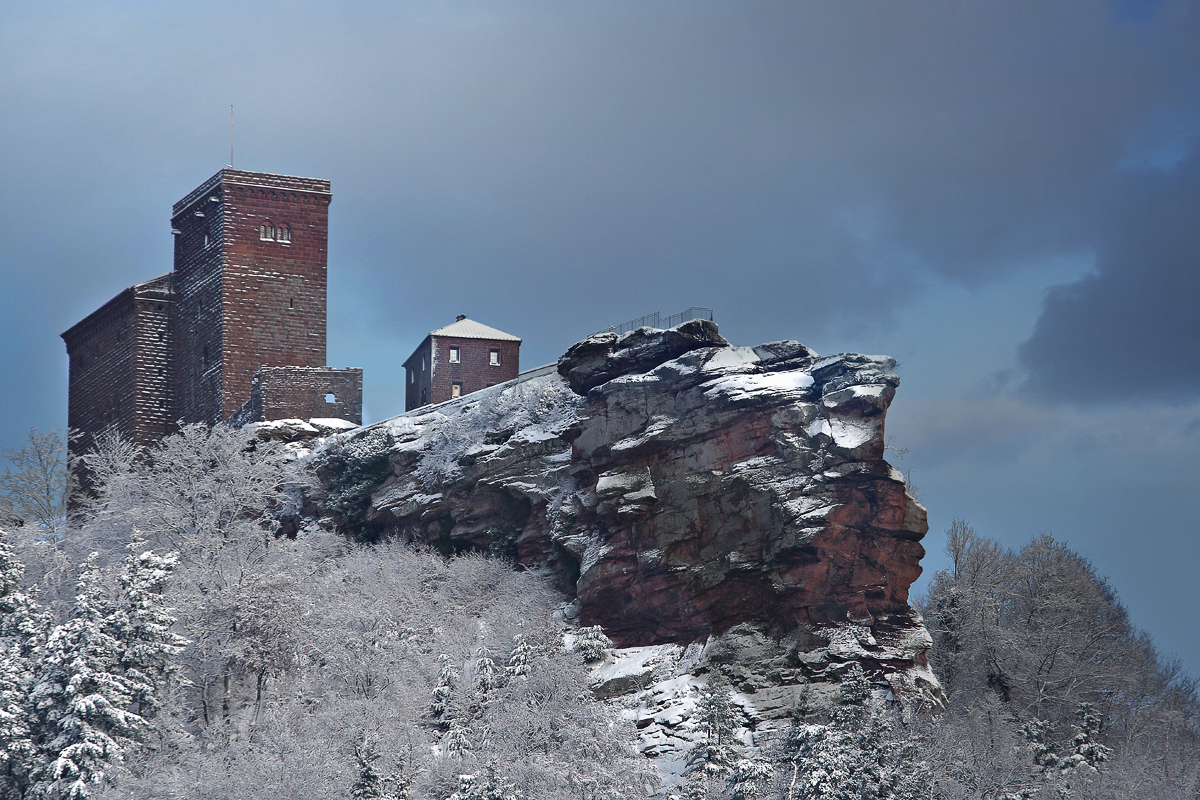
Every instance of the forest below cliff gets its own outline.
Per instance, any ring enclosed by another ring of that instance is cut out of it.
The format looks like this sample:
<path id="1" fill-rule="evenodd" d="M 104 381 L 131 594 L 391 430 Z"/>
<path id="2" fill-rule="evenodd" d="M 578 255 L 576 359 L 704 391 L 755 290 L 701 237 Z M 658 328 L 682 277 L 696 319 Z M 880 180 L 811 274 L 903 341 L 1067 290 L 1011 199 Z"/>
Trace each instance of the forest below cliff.
<path id="1" fill-rule="evenodd" d="M 1200 711 L 1195 682 L 1132 625 L 1116 594 L 1081 555 L 1045 535 L 1013 553 L 957 521 L 946 536 L 952 567 L 934 577 L 927 595 L 916 600 L 934 640 L 927 657 L 945 692 L 945 707 L 895 696 L 876 676 L 852 664 L 837 674 L 836 692 L 796 703 L 787 725 L 773 732 L 748 732 L 736 690 L 715 672 L 695 676 L 691 715 L 677 723 L 693 743 L 681 775 L 662 775 L 644 749 L 627 702 L 596 697 L 594 671 L 622 656 L 599 628 L 580 627 L 570 593 L 550 571 L 515 570 L 502 552 L 446 552 L 383 539 L 364 545 L 303 512 L 316 486 L 312 460 L 283 445 L 221 427 L 192 426 L 147 456 L 112 436 L 88 462 L 96 496 L 68 526 L 50 505 L 39 516 L 35 480 L 0 542 L 0 798 L 435 798 L 439 800 L 674 797 L 685 798 L 1175 798 L 1200 796 Z"/>

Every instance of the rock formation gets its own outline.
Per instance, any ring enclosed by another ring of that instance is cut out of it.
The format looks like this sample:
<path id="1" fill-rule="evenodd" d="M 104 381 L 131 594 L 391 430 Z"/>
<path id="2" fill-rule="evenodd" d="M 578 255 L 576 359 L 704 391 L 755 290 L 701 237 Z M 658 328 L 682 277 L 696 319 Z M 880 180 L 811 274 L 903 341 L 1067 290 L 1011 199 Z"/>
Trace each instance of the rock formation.
<path id="1" fill-rule="evenodd" d="M 693 678 L 717 667 L 732 681 L 751 726 L 784 717 L 803 687 L 830 686 L 849 662 L 860 662 L 880 683 L 907 697 L 940 703 L 941 689 L 923 661 L 930 637 L 908 602 L 908 589 L 919 574 L 926 513 L 884 458 L 884 416 L 899 383 L 890 357 L 849 354 L 821 357 L 800 343 L 785 340 L 751 348 L 729 346 L 711 322 L 696 320 L 672 329 L 597 334 L 572 347 L 552 370 L 336 437 L 316 456 L 331 498 L 345 502 L 347 479 L 372 454 L 386 453 L 386 478 L 371 495 L 362 518 L 378 532 L 455 551 L 479 548 L 511 557 L 518 568 L 552 570 L 571 597 L 581 625 L 600 625 L 621 650 L 596 672 L 596 691 L 603 695 L 643 692 L 629 711 L 653 719 L 674 700 L 652 698 L 656 684 Z"/>

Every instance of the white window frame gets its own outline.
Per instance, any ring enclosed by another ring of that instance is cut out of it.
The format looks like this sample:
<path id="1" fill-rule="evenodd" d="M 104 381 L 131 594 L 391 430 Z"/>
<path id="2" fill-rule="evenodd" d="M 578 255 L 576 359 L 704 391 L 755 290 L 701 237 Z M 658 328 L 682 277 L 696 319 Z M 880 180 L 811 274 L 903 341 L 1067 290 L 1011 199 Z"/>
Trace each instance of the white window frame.
<path id="1" fill-rule="evenodd" d="M 461 363 L 461 347 L 455 346 L 449 347 L 449 363 Z"/>
<path id="2" fill-rule="evenodd" d="M 501 365 L 501 351 L 498 349 L 489 349 L 489 366 L 497 367 Z"/>

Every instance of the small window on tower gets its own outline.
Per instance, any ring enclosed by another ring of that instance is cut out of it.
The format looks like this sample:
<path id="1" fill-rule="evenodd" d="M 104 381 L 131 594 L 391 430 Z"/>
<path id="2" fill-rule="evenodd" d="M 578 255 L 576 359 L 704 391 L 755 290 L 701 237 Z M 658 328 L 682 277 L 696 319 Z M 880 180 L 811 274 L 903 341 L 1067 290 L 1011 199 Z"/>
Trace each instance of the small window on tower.
<path id="1" fill-rule="evenodd" d="M 336 397 L 334 393 L 325 393 L 325 402 L 328 404 L 332 404 L 336 402 Z"/>
<path id="2" fill-rule="evenodd" d="M 449 350 L 449 363 L 460 363 L 461 359 L 461 352 L 459 347 L 450 347 Z"/>
<path id="3" fill-rule="evenodd" d="M 290 243 L 291 239 L 290 231 L 290 227 L 280 225 L 277 230 L 277 239 L 279 242 Z"/>
<path id="4" fill-rule="evenodd" d="M 451 388 L 451 398 L 457 398 L 462 396 L 462 382 L 453 382 Z"/>
<path id="5" fill-rule="evenodd" d="M 268 223 L 260 225 L 260 240 L 267 241 L 273 241 L 275 238 L 275 227 L 271 224 Z"/>
<path id="6" fill-rule="evenodd" d="M 491 349 L 489 352 L 489 366 L 499 366 L 501 363 L 501 357 L 500 350 L 496 349 Z"/>

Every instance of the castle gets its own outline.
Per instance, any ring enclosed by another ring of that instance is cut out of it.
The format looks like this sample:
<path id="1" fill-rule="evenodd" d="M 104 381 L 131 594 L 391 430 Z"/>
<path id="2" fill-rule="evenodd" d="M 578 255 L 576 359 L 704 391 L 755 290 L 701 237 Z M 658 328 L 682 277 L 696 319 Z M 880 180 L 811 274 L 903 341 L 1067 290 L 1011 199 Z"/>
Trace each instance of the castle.
<path id="1" fill-rule="evenodd" d="M 126 289 L 62 334 L 69 357 L 68 422 L 73 456 L 90 450 L 97 434 L 110 429 L 140 445 L 153 444 L 185 423 L 215 424 L 235 417 L 242 423 L 263 419 L 334 417 L 361 423 L 362 370 L 325 367 L 328 216 L 330 181 L 237 170 L 227 166 L 173 205 L 174 264 L 172 272 Z"/>
<path id="2" fill-rule="evenodd" d="M 139 445 L 150 445 L 175 431 L 180 424 L 230 422 L 238 426 L 262 420 L 336 418 L 362 424 L 362 369 L 325 367 L 329 181 L 240 170 L 225 167 L 173 205 L 171 224 L 175 239 L 173 271 L 124 290 L 62 334 L 69 357 L 68 424 L 72 457 L 90 451 L 98 434 L 109 429 Z M 406 363 L 406 410 L 447 400 L 517 377 L 521 339 L 460 316 L 455 323 L 431 332 Z"/>

